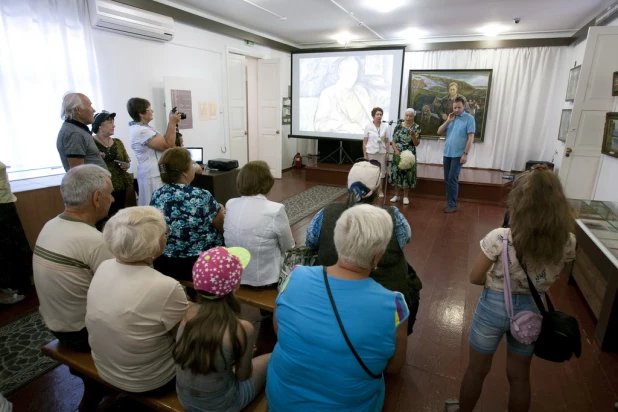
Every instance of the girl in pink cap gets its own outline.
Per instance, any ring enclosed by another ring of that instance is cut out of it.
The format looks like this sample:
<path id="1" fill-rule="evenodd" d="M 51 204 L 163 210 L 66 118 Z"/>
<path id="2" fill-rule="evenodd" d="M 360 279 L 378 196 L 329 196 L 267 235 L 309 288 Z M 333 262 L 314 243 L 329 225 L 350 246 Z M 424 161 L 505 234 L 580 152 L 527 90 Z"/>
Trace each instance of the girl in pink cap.
<path id="1" fill-rule="evenodd" d="M 252 359 L 252 349 L 256 338 L 253 326 L 250 322 L 240 319 L 240 306 L 233 293 L 238 288 L 244 267 L 249 263 L 250 255 L 246 249 L 217 247 L 201 253 L 193 267 L 193 281 L 197 294 L 197 304 L 189 309 L 180 324 L 173 353 L 176 364 L 176 389 L 180 402 L 188 412 L 211 410 L 230 412 L 242 411 L 264 388 L 266 379 L 266 372 L 270 354 L 263 355 Z"/>

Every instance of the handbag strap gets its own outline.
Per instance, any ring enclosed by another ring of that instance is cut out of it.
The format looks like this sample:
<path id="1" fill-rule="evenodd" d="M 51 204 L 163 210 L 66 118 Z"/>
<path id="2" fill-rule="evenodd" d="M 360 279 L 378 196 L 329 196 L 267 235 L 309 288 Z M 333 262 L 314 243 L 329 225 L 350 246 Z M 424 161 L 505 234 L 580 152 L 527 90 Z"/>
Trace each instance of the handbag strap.
<path id="1" fill-rule="evenodd" d="M 511 320 L 514 316 L 514 313 L 512 299 L 512 293 L 508 257 L 508 237 L 510 232 L 510 228 L 505 228 L 503 239 L 502 259 L 502 263 L 504 271 L 504 283 L 503 287 L 504 295 L 504 300 L 507 314 Z"/>
<path id="2" fill-rule="evenodd" d="M 327 290 L 332 307 L 341 331 L 348 346 L 356 359 L 360 365 L 369 376 L 373 378 L 381 378 L 383 374 L 377 375 L 370 371 L 364 363 L 354 348 L 345 330 L 340 317 L 334 301 L 328 280 L 327 275 L 326 268 L 324 265 L 323 269 L 323 273 L 325 285 Z"/>
<path id="3" fill-rule="evenodd" d="M 540 312 L 544 317 L 547 311 L 551 312 L 555 311 L 554 307 L 549 297 L 549 294 L 546 293 L 545 296 L 547 303 L 548 309 L 546 310 L 542 300 L 539 294 L 529 276 L 527 270 L 527 266 L 524 262 L 522 257 L 518 252 L 517 257 L 521 267 L 526 275 L 527 280 L 529 289 L 538 308 Z"/>

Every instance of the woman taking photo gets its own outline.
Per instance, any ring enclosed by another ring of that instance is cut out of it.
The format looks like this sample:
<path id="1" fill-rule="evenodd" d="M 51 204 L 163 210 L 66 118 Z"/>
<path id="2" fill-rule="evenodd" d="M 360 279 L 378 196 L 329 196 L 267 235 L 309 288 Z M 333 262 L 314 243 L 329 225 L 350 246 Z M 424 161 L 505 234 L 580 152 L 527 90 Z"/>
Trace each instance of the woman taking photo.
<path id="1" fill-rule="evenodd" d="M 383 373 L 397 373 L 406 361 L 408 309 L 402 293 L 389 291 L 369 277 L 372 268 L 378 264 L 392 236 L 393 226 L 392 218 L 385 210 L 369 205 L 357 205 L 345 211 L 335 224 L 334 244 L 339 258 L 334 266 L 296 267 L 284 283 L 276 302 L 273 324 L 278 340 L 269 362 L 266 393 L 270 412 L 289 411 L 380 411 L 383 405 L 385 390 Z"/>
<path id="2" fill-rule="evenodd" d="M 492 231 L 480 242 L 481 251 L 470 273 L 470 282 L 484 287 L 470 327 L 469 340 L 470 351 L 469 362 L 461 385 L 459 401 L 447 401 L 446 412 L 472 412 L 480 396 L 484 380 L 490 370 L 493 356 L 502 339 L 506 334 L 507 360 L 506 371 L 509 383 L 509 412 L 526 412 L 530 409 L 531 392 L 529 376 L 534 344 L 525 344 L 517 340 L 510 332 L 510 324 L 504 297 L 505 262 L 508 266 L 510 275 L 513 307 L 514 314 L 524 311 L 539 312 L 530 291 L 527 276 L 531 280 L 539 294 L 543 294 L 559 277 L 566 264 L 574 259 L 576 242 L 572 230 L 574 221 L 559 179 L 555 173 L 549 170 L 545 166 L 523 173 L 514 184 L 507 200 L 510 228 L 499 228 Z M 504 236 L 508 236 L 507 263 L 502 260 Z M 519 259 L 523 260 L 525 271 Z"/>
<path id="3" fill-rule="evenodd" d="M 264 389 L 268 362 L 271 354 L 262 355 L 252 359 L 253 348 L 256 337 L 252 323 L 240 318 L 240 305 L 233 293 L 238 288 L 243 271 L 251 259 L 247 249 L 217 247 L 204 252 L 198 258 L 193 269 L 193 282 L 197 295 L 198 304 L 189 309 L 181 323 L 177 333 L 177 340 L 173 353 L 176 364 L 176 389 L 180 402 L 188 412 L 214 411 L 231 412 L 239 412 L 244 408 Z"/>
<path id="4" fill-rule="evenodd" d="M 363 143 L 363 148 L 364 158 L 370 160 L 377 160 L 379 163 L 381 168 L 380 175 L 380 181 L 385 178 L 386 165 L 386 161 L 388 142 L 388 127 L 386 124 L 382 124 L 383 110 L 379 107 L 375 107 L 371 112 L 373 121 L 365 127 Z M 384 195 L 381 190 L 378 195 L 381 199 Z"/>
<path id="5" fill-rule="evenodd" d="M 409 189 L 416 187 L 417 173 L 417 166 L 416 161 L 410 169 L 402 170 L 398 168 L 401 152 L 408 150 L 416 156 L 416 148 L 420 143 L 420 135 L 421 131 L 419 125 L 414 122 L 415 111 L 411 107 L 405 110 L 404 122 L 398 123 L 394 130 L 391 144 L 394 152 L 393 161 L 390 169 L 389 184 L 395 186 L 395 196 L 389 200 L 395 202 L 399 201 L 399 190 L 403 188 L 403 205 L 409 205 L 408 193 Z"/>
<path id="6" fill-rule="evenodd" d="M 133 121 L 129 123 L 129 134 L 131 147 L 134 151 L 138 161 L 137 173 L 138 191 L 138 206 L 149 206 L 153 192 L 163 186 L 158 165 L 158 159 L 166 149 L 175 147 L 176 139 L 176 126 L 180 120 L 180 112 L 169 113 L 169 122 L 164 136 L 148 124 L 153 120 L 153 111 L 148 100 L 141 98 L 131 98 L 127 103 L 127 110 Z"/>
<path id="7" fill-rule="evenodd" d="M 116 138 L 111 137 L 114 133 L 115 126 L 114 122 L 116 113 L 110 113 L 104 110 L 95 115 L 92 127 L 93 136 L 98 149 L 105 162 L 107 167 L 111 174 L 113 189 L 112 196 L 115 198 L 109 210 L 108 217 L 112 216 L 119 210 L 125 207 L 127 189 L 133 184 L 133 179 L 130 174 L 126 172 L 131 165 L 131 161 L 121 140 Z M 103 227 L 98 227 L 100 231 Z"/>
<path id="8" fill-rule="evenodd" d="M 164 186 L 154 192 L 152 196 L 151 205 L 162 211 L 166 222 L 171 231 L 163 255 L 154 261 L 154 268 L 170 277 L 180 280 L 191 280 L 193 265 L 201 252 L 223 244 L 223 230 L 225 210 L 207 190 L 195 187 L 190 185 L 195 176 L 195 170 L 189 151 L 179 147 L 166 150 L 160 158 L 159 165 Z"/>

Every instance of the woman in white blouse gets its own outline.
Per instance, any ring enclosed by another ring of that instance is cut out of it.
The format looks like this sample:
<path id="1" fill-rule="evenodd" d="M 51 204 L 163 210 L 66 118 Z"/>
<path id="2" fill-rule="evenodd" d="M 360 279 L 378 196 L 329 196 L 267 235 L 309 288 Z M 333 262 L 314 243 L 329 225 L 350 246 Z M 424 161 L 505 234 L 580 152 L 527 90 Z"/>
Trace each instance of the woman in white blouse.
<path id="1" fill-rule="evenodd" d="M 242 197 L 229 200 L 226 205 L 226 217 L 224 223 L 224 237 L 226 247 L 244 247 L 251 253 L 251 261 L 245 269 L 240 283 L 256 287 L 272 285 L 278 282 L 282 258 L 285 252 L 295 246 L 295 244 L 284 205 L 268 200 L 265 196 L 271 189 L 274 184 L 274 179 L 266 162 L 260 161 L 253 161 L 246 164 L 239 173 L 237 180 L 237 188 Z"/>
<path id="2" fill-rule="evenodd" d="M 380 179 L 383 180 L 385 176 L 386 166 L 386 160 L 388 143 L 387 124 L 382 125 L 383 110 L 379 107 L 374 107 L 371 112 L 373 122 L 368 124 L 365 128 L 363 143 L 363 151 L 365 159 L 376 160 L 381 164 L 381 170 Z M 380 187 L 379 196 L 380 198 L 385 197 Z"/>
<path id="3" fill-rule="evenodd" d="M 158 161 L 160 154 L 169 148 L 175 147 L 176 137 L 176 125 L 180 120 L 180 113 L 170 113 L 168 126 L 164 136 L 148 124 L 153 120 L 153 111 L 148 100 L 141 98 L 130 98 L 127 103 L 127 110 L 133 120 L 129 124 L 129 134 L 131 147 L 134 151 L 138 161 L 137 176 L 139 195 L 138 206 L 146 206 L 150 204 L 152 194 L 163 185 L 160 175 Z"/>

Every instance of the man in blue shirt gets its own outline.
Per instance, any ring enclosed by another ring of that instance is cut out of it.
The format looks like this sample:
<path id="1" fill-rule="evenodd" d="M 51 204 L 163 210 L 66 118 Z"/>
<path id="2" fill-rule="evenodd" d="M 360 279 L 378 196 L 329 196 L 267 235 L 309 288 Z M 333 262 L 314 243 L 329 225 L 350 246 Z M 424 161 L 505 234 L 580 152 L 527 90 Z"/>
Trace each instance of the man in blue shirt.
<path id="1" fill-rule="evenodd" d="M 457 96 L 453 104 L 453 110 L 448 116 L 446 122 L 441 125 L 438 130 L 438 135 L 446 135 L 446 142 L 443 155 L 444 173 L 444 177 L 446 188 L 447 206 L 443 209 L 445 213 L 451 213 L 457 210 L 458 183 L 460 171 L 462 167 L 467 161 L 468 154 L 472 146 L 475 135 L 475 120 L 473 116 L 463 111 L 467 100 L 462 96 Z"/>

